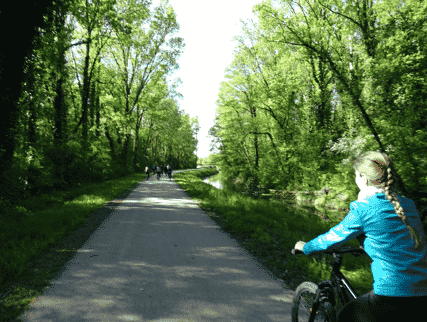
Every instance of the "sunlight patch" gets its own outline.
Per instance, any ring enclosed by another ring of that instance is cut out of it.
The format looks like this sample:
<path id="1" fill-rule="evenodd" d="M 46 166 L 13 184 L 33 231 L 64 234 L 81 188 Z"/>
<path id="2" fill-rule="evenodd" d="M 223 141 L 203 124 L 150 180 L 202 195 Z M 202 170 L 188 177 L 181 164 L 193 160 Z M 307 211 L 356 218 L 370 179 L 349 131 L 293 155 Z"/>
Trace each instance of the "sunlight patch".
<path id="1" fill-rule="evenodd" d="M 98 304 L 100 306 L 106 306 L 115 302 L 111 300 L 99 299 L 94 299 L 96 300 L 91 300 L 91 302 Z"/>
<path id="2" fill-rule="evenodd" d="M 138 317 L 133 315 L 124 315 L 116 317 L 121 320 L 128 321 L 140 321 L 142 320 Z"/>
<path id="3" fill-rule="evenodd" d="M 198 208 L 199 203 L 191 199 L 177 199 L 155 198 L 144 198 L 137 200 L 133 199 L 128 199 L 124 200 L 121 204 L 120 209 L 123 209 L 124 204 L 129 203 L 138 203 L 142 205 L 143 206 L 168 206 L 182 208 Z"/>
<path id="4" fill-rule="evenodd" d="M 289 296 L 284 295 L 282 296 L 272 296 L 270 297 L 274 300 L 290 303 L 292 303 L 293 299 L 293 298 Z"/>

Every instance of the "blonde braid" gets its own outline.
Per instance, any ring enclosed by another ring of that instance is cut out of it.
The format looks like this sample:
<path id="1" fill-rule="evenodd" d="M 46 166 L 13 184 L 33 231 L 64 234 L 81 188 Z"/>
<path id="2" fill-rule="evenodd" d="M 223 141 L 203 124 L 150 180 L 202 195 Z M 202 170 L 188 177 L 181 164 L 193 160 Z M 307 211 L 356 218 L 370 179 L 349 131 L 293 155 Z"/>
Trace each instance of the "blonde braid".
<path id="1" fill-rule="evenodd" d="M 413 227 L 409 226 L 406 220 L 406 216 L 400 203 L 398 200 L 396 195 L 394 191 L 390 192 L 390 187 L 393 182 L 392 175 L 392 170 L 390 166 L 386 169 L 388 174 L 387 179 L 388 179 L 385 186 L 385 193 L 386 199 L 390 201 L 393 205 L 395 212 L 399 217 L 402 221 L 403 223 L 408 229 L 410 233 L 411 237 L 412 240 L 415 241 L 415 249 L 418 249 L 420 245 L 421 239 L 419 235 Z"/>

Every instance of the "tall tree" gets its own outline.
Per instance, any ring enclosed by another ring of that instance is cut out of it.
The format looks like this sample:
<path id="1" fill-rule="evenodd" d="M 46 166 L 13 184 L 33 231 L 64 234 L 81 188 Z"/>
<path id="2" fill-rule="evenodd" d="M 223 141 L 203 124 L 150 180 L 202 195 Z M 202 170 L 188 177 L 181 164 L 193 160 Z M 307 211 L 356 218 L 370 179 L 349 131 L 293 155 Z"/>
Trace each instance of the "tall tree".
<path id="1" fill-rule="evenodd" d="M 124 26 L 120 24 L 114 6 L 117 0 L 110 0 L 102 1 L 98 0 L 91 2 L 84 0 L 77 2 L 72 8 L 72 12 L 77 19 L 80 25 L 85 29 L 86 33 L 84 36 L 86 49 L 83 70 L 83 83 L 81 87 L 81 104 L 82 116 L 74 131 L 75 133 L 82 124 L 82 137 L 86 150 L 88 146 L 88 133 L 89 129 L 88 112 L 89 93 L 93 74 L 95 69 L 96 63 L 103 47 L 107 44 L 113 30 L 120 31 L 128 34 L 132 31 L 129 25 Z M 91 62 L 91 46 L 93 46 L 95 52 Z M 111 24 L 111 28 L 105 29 L 104 22 Z"/>
<path id="2" fill-rule="evenodd" d="M 0 183 L 0 196 L 7 198 L 14 198 L 13 183 L 15 179 L 10 172 L 12 165 L 14 152 L 17 144 L 16 139 L 16 126 L 18 122 L 19 114 L 18 100 L 21 93 L 21 88 L 22 76 L 25 64 L 25 58 L 31 53 L 33 44 L 33 39 L 37 31 L 36 28 L 44 24 L 44 16 L 51 8 L 54 1 L 50 0 L 31 0 L 26 2 L 24 6 L 18 2 L 2 2 L 0 6 L 0 28 L 2 31 L 0 38 L 0 104 L 2 107 L 0 113 L 1 134 L 0 151 L 1 174 Z M 62 5 L 67 6 L 69 2 Z M 19 42 L 15 41 L 19 38 Z"/>
<path id="3" fill-rule="evenodd" d="M 184 46 L 183 39 L 178 37 L 166 39 L 180 28 L 177 23 L 175 14 L 170 6 L 165 2 L 155 9 L 150 17 L 147 12 L 141 12 L 138 21 L 142 24 L 144 23 L 149 25 L 148 31 L 143 30 L 141 26 L 133 31 L 132 38 L 125 36 L 117 36 L 117 40 L 109 53 L 111 55 L 117 69 L 111 70 L 112 74 L 118 73 L 121 82 L 110 89 L 110 94 L 119 98 L 121 111 L 124 118 L 136 109 L 142 94 L 147 93 L 143 91 L 152 78 L 156 79 L 163 74 L 167 74 L 177 68 L 177 60 Z M 124 165 L 128 162 L 129 147 L 131 138 L 130 129 L 124 133 L 124 138 L 122 144 L 122 161 Z"/>

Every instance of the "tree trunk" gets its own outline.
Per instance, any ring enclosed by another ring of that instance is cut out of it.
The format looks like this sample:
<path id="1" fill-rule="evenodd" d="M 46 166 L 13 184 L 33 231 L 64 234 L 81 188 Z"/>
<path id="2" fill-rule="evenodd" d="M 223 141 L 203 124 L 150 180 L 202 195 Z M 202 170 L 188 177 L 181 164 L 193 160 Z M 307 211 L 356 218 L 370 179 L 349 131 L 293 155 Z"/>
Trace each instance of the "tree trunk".
<path id="1" fill-rule="evenodd" d="M 144 156 L 147 155 L 147 151 L 150 141 L 150 137 L 152 132 L 151 130 L 153 126 L 153 124 L 154 123 L 150 122 L 148 134 L 145 144 L 143 148 L 143 154 Z M 151 159 L 153 159 L 152 155 L 151 154 Z"/>
<path id="2" fill-rule="evenodd" d="M 133 158 L 134 160 L 133 165 L 134 163 L 134 170 L 138 169 L 137 168 L 137 162 L 138 154 L 140 139 L 139 135 L 139 131 L 141 124 L 141 122 L 137 122 L 136 127 L 135 145 Z"/>
<path id="3" fill-rule="evenodd" d="M 65 39 L 58 39 L 58 53 L 56 68 L 56 95 L 54 99 L 53 105 L 54 109 L 54 121 L 55 125 L 54 138 L 54 143 L 56 147 L 59 147 L 63 142 L 65 136 L 64 134 L 65 128 L 64 128 L 66 117 L 66 109 L 64 99 L 63 82 L 64 84 L 64 71 L 66 63 L 65 56 Z M 60 20 L 60 24 L 57 28 L 58 34 L 61 27 L 63 28 L 65 21 L 65 17 L 58 17 Z"/>
<path id="4" fill-rule="evenodd" d="M 29 67 L 28 76 L 27 80 L 29 84 L 30 88 L 29 92 L 31 97 L 29 97 L 28 106 L 29 111 L 28 130 L 27 137 L 28 135 L 28 145 L 34 147 L 37 141 L 36 128 L 36 123 L 37 117 L 35 105 L 35 95 L 34 91 L 35 85 L 35 80 L 33 68 L 33 62 Z"/>
<path id="5" fill-rule="evenodd" d="M 33 41 L 37 28 L 44 24 L 44 16 L 53 2 L 52 0 L 29 0 L 23 5 L 18 1 L 3 1 L 0 5 L 0 28 L 1 32 L 0 39 L 0 60 L 1 64 L 0 75 L 0 136 L 2 140 L 0 143 L 0 162 L 1 166 L 0 187 L 0 197 L 12 199 L 14 194 L 10 187 L 11 187 L 14 180 L 10 173 L 13 162 L 13 155 L 17 144 L 16 139 L 16 133 L 15 129 L 19 119 L 18 102 L 21 92 L 21 82 L 23 74 L 25 59 L 32 51 Z"/>
<path id="6" fill-rule="evenodd" d="M 105 123 L 105 130 L 106 136 L 109 141 L 110 146 L 111 154 L 113 161 L 116 161 L 116 155 L 114 146 L 114 142 L 110 135 L 108 129 L 108 127 Z"/>
<path id="7" fill-rule="evenodd" d="M 101 55 L 99 55 L 98 64 L 98 81 L 95 83 L 97 84 L 96 89 L 96 102 L 95 106 L 96 114 L 96 135 L 99 139 L 100 135 L 100 103 L 99 86 L 100 68 L 101 59 Z"/>
<path id="8" fill-rule="evenodd" d="M 255 151 L 255 171 L 258 172 L 259 168 L 259 159 L 258 142 L 258 136 L 256 132 L 255 135 L 254 143 Z M 254 106 L 253 108 L 253 116 L 255 119 L 256 115 L 256 110 Z M 257 128 L 256 131 L 257 132 L 258 132 Z"/>
<path id="9" fill-rule="evenodd" d="M 128 163 L 128 154 L 130 141 L 131 135 L 126 133 L 123 146 L 123 152 L 122 156 L 123 166 L 125 166 L 126 167 Z"/>
<path id="10" fill-rule="evenodd" d="M 54 149 L 55 153 L 54 158 L 54 167 L 53 171 L 54 173 L 54 177 L 58 180 L 56 184 L 56 188 L 60 188 L 59 187 L 63 181 L 64 183 L 65 165 L 66 161 L 63 149 L 64 139 L 64 121 L 66 113 L 65 112 L 64 102 L 63 87 L 63 76 L 58 74 L 59 79 L 57 80 L 56 89 L 56 96 L 54 100 L 55 121 L 54 140 Z"/>
<path id="11" fill-rule="evenodd" d="M 88 143 L 88 100 L 89 96 L 90 80 L 88 74 L 90 54 L 90 40 L 86 44 L 86 53 L 84 69 L 83 74 L 83 82 L 82 105 L 82 117 L 81 121 L 82 125 L 82 137 L 84 146 L 86 147 Z M 91 31 L 89 28 L 88 33 L 89 40 L 91 35 Z"/>
<path id="12" fill-rule="evenodd" d="M 89 114 L 90 118 L 89 123 L 91 128 L 93 128 L 95 125 L 95 105 L 96 107 L 95 99 L 97 94 L 95 89 L 96 81 L 91 81 L 89 96 L 90 97 L 89 108 Z"/>
<path id="13" fill-rule="evenodd" d="M 99 138 L 100 136 L 100 99 L 99 95 L 97 95 L 96 104 L 96 132 L 95 132 L 97 137 Z"/>

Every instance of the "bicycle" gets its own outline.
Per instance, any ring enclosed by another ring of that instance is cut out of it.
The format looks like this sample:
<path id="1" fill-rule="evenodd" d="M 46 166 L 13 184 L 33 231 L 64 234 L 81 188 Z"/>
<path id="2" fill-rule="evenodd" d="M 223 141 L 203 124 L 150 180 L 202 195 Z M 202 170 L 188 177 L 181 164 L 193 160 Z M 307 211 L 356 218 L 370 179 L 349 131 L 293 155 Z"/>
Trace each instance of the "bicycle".
<path id="1" fill-rule="evenodd" d="M 169 171 L 168 174 L 169 179 L 171 180 L 172 176 L 172 171 Z"/>
<path id="2" fill-rule="evenodd" d="M 335 261 L 332 267 L 332 271 L 330 279 L 322 282 L 318 285 L 307 281 L 300 284 L 297 288 L 293 299 L 292 310 L 292 322 L 301 322 L 306 321 L 311 322 L 318 321 L 337 322 L 337 314 L 343 306 L 352 300 L 358 297 L 355 291 L 348 281 L 340 271 L 342 260 L 342 254 L 349 253 L 356 257 L 364 255 L 367 255 L 363 249 L 364 248 L 342 247 L 340 249 L 322 252 L 333 256 Z M 303 254 L 303 252 L 292 248 L 292 254 Z M 301 301 L 303 297 L 308 297 L 303 301 Z"/>
<path id="3" fill-rule="evenodd" d="M 157 172 L 157 179 L 160 180 L 161 173 L 159 172 Z"/>

